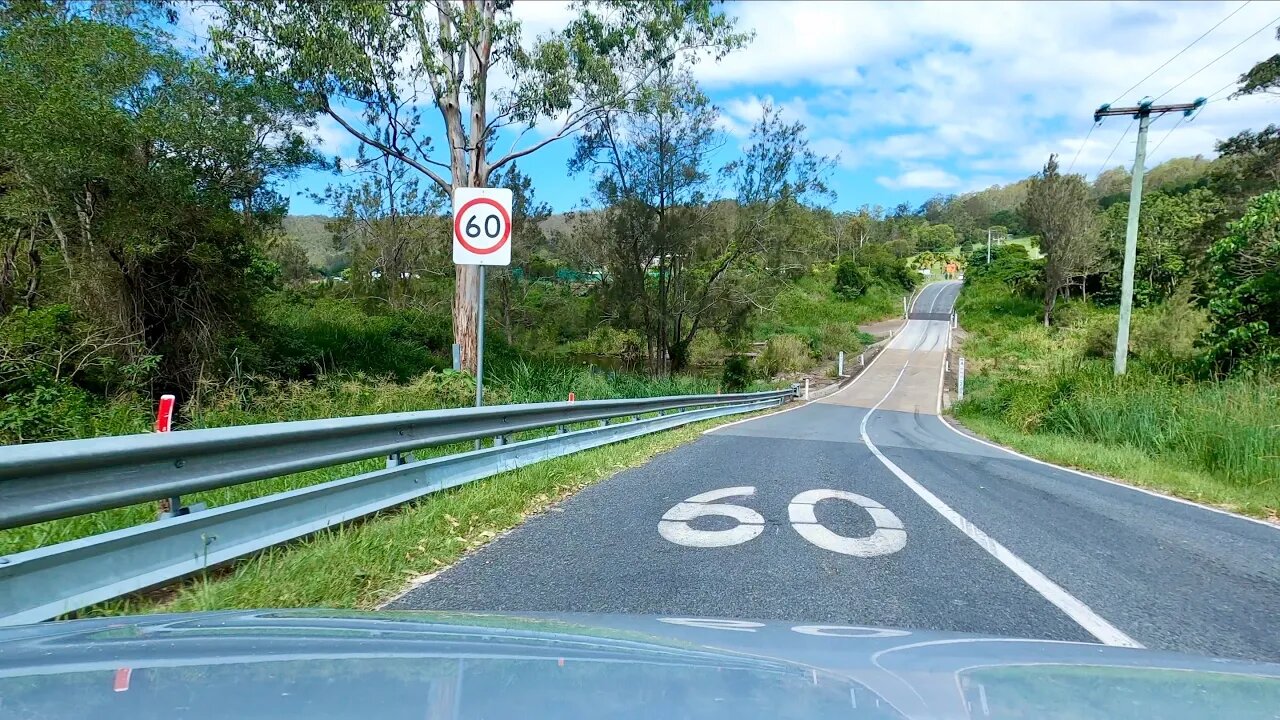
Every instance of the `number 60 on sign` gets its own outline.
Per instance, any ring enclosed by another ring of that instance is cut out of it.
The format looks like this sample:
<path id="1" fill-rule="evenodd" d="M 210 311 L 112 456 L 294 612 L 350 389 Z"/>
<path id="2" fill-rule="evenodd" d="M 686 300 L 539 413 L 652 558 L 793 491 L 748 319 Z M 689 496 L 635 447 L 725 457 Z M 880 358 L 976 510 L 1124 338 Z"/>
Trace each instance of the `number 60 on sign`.
<path id="1" fill-rule="evenodd" d="M 453 197 L 454 212 L 453 223 L 453 259 L 456 264 L 510 266 L 511 252 L 511 209 L 513 197 L 511 190 L 499 188 L 456 188 Z"/>

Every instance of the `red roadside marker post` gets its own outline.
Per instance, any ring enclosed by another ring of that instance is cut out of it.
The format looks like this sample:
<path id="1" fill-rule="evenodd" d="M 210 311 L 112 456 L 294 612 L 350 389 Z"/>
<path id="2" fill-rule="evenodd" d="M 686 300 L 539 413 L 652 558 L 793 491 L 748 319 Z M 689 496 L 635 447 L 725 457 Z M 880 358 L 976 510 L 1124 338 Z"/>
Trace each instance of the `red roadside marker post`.
<path id="1" fill-rule="evenodd" d="M 166 433 L 171 431 L 172 417 L 176 401 L 176 397 L 170 393 L 161 396 L 154 425 L 155 433 Z M 158 518 L 164 519 L 181 513 L 181 498 L 176 496 L 158 501 Z"/>
<path id="2" fill-rule="evenodd" d="M 198 511 L 206 508 L 206 504 L 200 503 L 184 507 L 180 496 L 175 495 L 158 501 L 158 519 L 165 519 L 188 514 L 193 511 Z M 170 433 L 172 426 L 172 419 L 177 399 L 171 394 L 161 395 L 154 426 L 155 432 L 162 433 Z"/>

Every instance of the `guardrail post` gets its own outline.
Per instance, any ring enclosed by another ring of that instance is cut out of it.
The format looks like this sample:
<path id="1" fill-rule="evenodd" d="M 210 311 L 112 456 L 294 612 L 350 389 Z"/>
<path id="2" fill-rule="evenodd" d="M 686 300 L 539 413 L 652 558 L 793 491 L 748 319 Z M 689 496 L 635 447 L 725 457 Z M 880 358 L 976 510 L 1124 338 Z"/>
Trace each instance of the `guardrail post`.
<path id="1" fill-rule="evenodd" d="M 412 461 L 406 458 L 405 453 L 394 453 L 388 455 L 386 459 L 386 467 L 390 468 L 396 467 L 407 464 Z"/>
<path id="2" fill-rule="evenodd" d="M 566 430 L 566 426 L 564 424 L 556 425 L 555 434 L 559 435 L 561 434 L 565 434 Z"/>
<path id="3" fill-rule="evenodd" d="M 599 421 L 599 425 L 600 427 L 604 427 L 609 425 L 609 420 L 607 419 L 603 419 Z"/>
<path id="4" fill-rule="evenodd" d="M 965 365 L 965 361 L 964 357 L 960 357 L 958 361 L 957 394 L 957 400 L 963 400 L 964 396 Z"/>

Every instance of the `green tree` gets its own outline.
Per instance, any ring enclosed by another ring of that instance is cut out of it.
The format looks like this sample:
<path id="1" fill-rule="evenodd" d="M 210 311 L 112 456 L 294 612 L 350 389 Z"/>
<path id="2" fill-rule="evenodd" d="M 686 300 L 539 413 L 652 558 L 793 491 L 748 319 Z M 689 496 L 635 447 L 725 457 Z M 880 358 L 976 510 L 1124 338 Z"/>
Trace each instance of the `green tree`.
<path id="1" fill-rule="evenodd" d="M 1049 326 L 1057 297 L 1075 281 L 1097 271 L 1102 256 L 1094 213 L 1094 202 L 1081 175 L 1061 175 L 1055 155 L 1051 155 L 1042 172 L 1032 178 L 1022 212 L 1030 228 L 1040 239 L 1040 247 L 1045 256 L 1044 325 Z"/>
<path id="2" fill-rule="evenodd" d="M 1216 220 L 1222 210 L 1221 200 L 1209 190 L 1201 188 L 1182 193 L 1172 194 L 1160 192 L 1151 193 L 1143 198 L 1139 222 L 1134 281 L 1134 302 L 1139 306 L 1156 304 L 1168 298 L 1181 281 L 1191 277 L 1195 270 L 1194 259 L 1203 256 L 1207 248 L 1207 227 Z M 1120 288 L 1120 272 L 1129 204 L 1121 201 L 1107 209 L 1101 219 L 1103 242 L 1108 250 L 1101 288 L 1106 300 L 1117 301 Z"/>
<path id="3" fill-rule="evenodd" d="M 747 40 L 711 0 L 663 0 L 643 3 L 582 2 L 567 26 L 526 43 L 508 2 L 493 0 L 424 3 L 414 0 L 351 3 L 292 0 L 266 4 L 253 0 L 221 0 L 223 22 L 211 32 L 216 51 L 231 71 L 288 84 L 302 101 L 333 119 L 362 143 L 416 170 L 450 195 L 455 187 L 487 187 L 492 174 L 510 163 L 578 131 L 628 103 L 651 87 L 656 76 L 678 58 L 721 57 Z M 455 270 L 453 325 L 465 369 L 475 370 L 478 267 L 460 264 Z M 444 129 L 443 148 L 436 147 L 420 115 L 422 106 L 435 106 Z M 526 133 L 543 119 L 560 123 L 549 135 L 517 147 Z M 514 134 L 511 150 L 497 151 L 498 140 Z M 494 71 L 500 71 L 508 82 L 490 82 Z"/>
<path id="4" fill-rule="evenodd" d="M 1280 126 L 1271 124 L 1260 131 L 1245 130 L 1228 139 L 1218 142 L 1216 148 L 1221 158 L 1214 165 L 1211 180 L 1211 186 L 1229 202 L 1231 217 L 1241 214 L 1251 199 L 1280 185 Z M 1240 77 L 1240 86 L 1232 96 L 1259 94 L 1280 94 L 1280 53 L 1259 62 Z M 1280 28 L 1276 37 L 1280 40 Z"/>
<path id="5" fill-rule="evenodd" d="M 913 236 L 918 251 L 925 252 L 947 252 L 957 245 L 957 234 L 950 225 L 939 223 L 937 224 L 926 224 L 918 226 L 914 229 Z"/>
<path id="6" fill-rule="evenodd" d="M 1248 95 L 1260 93 L 1276 95 L 1280 93 L 1280 54 L 1273 54 L 1272 56 L 1257 63 L 1247 72 L 1240 77 L 1240 85 L 1235 95 Z M 1280 27 L 1277 27 L 1276 39 L 1280 41 Z"/>
<path id="7" fill-rule="evenodd" d="M 516 163 L 511 163 L 496 179 L 497 186 L 512 190 L 512 268 L 489 268 L 487 272 L 493 279 L 500 310 L 499 317 L 508 344 L 514 344 L 514 329 L 516 324 L 530 325 L 536 320 L 522 311 L 531 281 L 535 279 L 534 267 L 540 257 L 544 257 L 548 249 L 546 236 L 540 226 L 551 214 L 550 204 L 538 203 L 531 179 L 519 171 Z"/>
<path id="8" fill-rule="evenodd" d="M 1092 184 L 1093 195 L 1097 201 L 1105 207 L 1109 206 L 1120 200 L 1126 198 L 1130 190 L 1131 180 L 1131 174 L 1128 169 L 1122 166 L 1117 166 L 1099 173 Z"/>
<path id="9" fill-rule="evenodd" d="M 0 295 L 10 308 L 21 286 L 26 307 L 63 302 L 107 332 L 123 363 L 136 363 L 147 357 L 161 355 L 159 385 L 178 392 L 191 387 L 203 366 L 215 362 L 219 342 L 242 322 L 252 297 L 272 280 L 273 265 L 260 252 L 267 232 L 278 225 L 286 204 L 270 182 L 315 161 L 295 128 L 307 122 L 291 95 L 272 85 L 232 78 L 176 51 L 144 11 L 154 6 L 31 2 L 5 7 L 0 47 L 0 237 L 7 243 Z"/>
<path id="10" fill-rule="evenodd" d="M 439 275 L 452 259 L 447 239 L 451 236 L 448 220 L 443 217 L 445 198 L 434 186 L 426 186 L 409 167 L 382 153 L 369 157 L 362 146 L 350 170 L 360 179 L 354 183 L 332 186 L 316 199 L 330 205 L 336 216 L 327 225 L 338 247 L 345 248 L 350 255 L 353 288 L 364 297 L 378 298 L 393 308 L 406 308 L 416 300 L 413 293 L 414 281 L 425 275 Z"/>
<path id="11" fill-rule="evenodd" d="M 853 299 L 861 296 L 865 293 L 870 282 L 870 278 L 865 270 L 853 260 L 845 260 L 838 265 L 835 277 L 834 292 L 845 299 Z"/>
<path id="12" fill-rule="evenodd" d="M 1210 325 L 1204 339 L 1209 351 L 1209 360 L 1218 372 L 1228 372 L 1244 364 L 1253 363 L 1275 367 L 1280 365 L 1280 191 L 1272 191 L 1254 199 L 1241 219 L 1229 225 L 1227 236 L 1213 245 L 1209 253 L 1211 293 L 1209 301 Z"/>

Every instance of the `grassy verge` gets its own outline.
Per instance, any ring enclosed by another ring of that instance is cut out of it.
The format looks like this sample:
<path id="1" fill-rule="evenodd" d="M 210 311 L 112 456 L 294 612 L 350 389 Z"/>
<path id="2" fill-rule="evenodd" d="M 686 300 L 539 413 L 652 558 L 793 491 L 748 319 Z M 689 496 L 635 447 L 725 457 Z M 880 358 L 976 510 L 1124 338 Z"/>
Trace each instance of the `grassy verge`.
<path id="1" fill-rule="evenodd" d="M 167 592 L 108 602 L 84 612 L 89 615 L 268 607 L 301 607 L 372 608 L 402 592 L 414 578 L 442 569 L 515 525 L 579 490 L 698 437 L 707 428 L 746 417 L 741 415 L 709 420 L 540 463 L 429 496 L 391 512 L 385 512 L 363 522 L 325 531 L 303 541 L 271 550 L 203 578 L 197 578 Z"/>
<path id="2" fill-rule="evenodd" d="M 1087 441 L 1058 434 L 1039 434 L 1024 432 L 1000 420 L 965 412 L 962 425 L 978 435 L 1038 459 L 1120 480 L 1133 485 L 1154 490 L 1197 502 L 1212 505 L 1251 516 L 1278 521 L 1274 493 L 1262 487 L 1239 487 L 1224 482 L 1210 473 L 1156 459 L 1135 448 Z"/>
<path id="3" fill-rule="evenodd" d="M 1219 381 L 1196 380 L 1188 370 L 1193 337 L 1179 337 L 1179 329 L 1194 326 L 1184 310 L 1162 307 L 1143 310 L 1134 317 L 1135 355 L 1125 376 L 1112 375 L 1109 356 L 1116 313 L 1079 302 L 1068 303 L 1055 314 L 1055 326 L 1048 329 L 1038 322 L 1039 302 L 1013 295 L 1007 286 L 972 276 L 957 310 L 968 336 L 962 347 L 970 372 L 965 400 L 953 409 L 958 419 L 979 433 L 1031 455 L 1257 517 L 1275 518 L 1280 511 L 1280 430 L 1275 409 L 1280 406 L 1280 379 L 1264 375 L 1235 377 Z"/>

